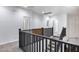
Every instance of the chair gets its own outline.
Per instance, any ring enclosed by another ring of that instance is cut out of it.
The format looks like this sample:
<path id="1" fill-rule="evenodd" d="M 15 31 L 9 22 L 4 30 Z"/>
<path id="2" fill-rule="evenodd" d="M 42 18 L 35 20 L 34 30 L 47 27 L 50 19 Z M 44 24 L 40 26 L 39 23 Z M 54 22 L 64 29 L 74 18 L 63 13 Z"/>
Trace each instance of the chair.
<path id="1" fill-rule="evenodd" d="M 63 26 L 62 31 L 60 35 L 59 40 L 63 40 L 63 39 L 66 35 L 66 27 L 65 29 Z M 58 42 L 57 47 L 57 51 L 59 51 L 59 49 L 61 45 L 62 44 Z"/>
<path id="2" fill-rule="evenodd" d="M 63 40 L 63 39 L 66 35 L 66 28 L 63 27 L 61 32 L 60 36 L 54 36 L 50 37 L 58 40 Z M 57 42 L 56 47 L 57 45 L 56 49 L 57 48 L 56 52 L 57 50 L 58 52 L 61 45 L 61 43 Z M 53 41 L 51 46 L 54 47 L 55 47 L 55 41 L 54 43 Z M 50 46 L 50 44 L 48 45 Z M 50 42 L 49 41 L 49 43 L 50 43 Z M 52 47 L 52 49 L 53 49 L 53 48 Z"/>

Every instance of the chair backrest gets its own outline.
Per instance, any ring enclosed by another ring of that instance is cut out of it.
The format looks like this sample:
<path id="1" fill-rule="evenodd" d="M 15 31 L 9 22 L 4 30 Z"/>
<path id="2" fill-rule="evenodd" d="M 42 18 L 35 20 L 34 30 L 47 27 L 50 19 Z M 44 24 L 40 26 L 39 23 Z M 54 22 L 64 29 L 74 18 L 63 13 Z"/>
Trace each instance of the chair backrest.
<path id="1" fill-rule="evenodd" d="M 66 36 L 66 28 L 63 27 L 62 30 L 62 32 L 61 32 L 59 40 L 63 40 L 64 36 Z M 58 43 L 57 46 L 57 50 L 58 52 L 61 45 L 61 43 Z"/>
<path id="2" fill-rule="evenodd" d="M 65 29 L 63 26 L 62 31 L 60 35 L 60 40 L 62 40 L 65 35 L 66 37 L 66 27 Z"/>

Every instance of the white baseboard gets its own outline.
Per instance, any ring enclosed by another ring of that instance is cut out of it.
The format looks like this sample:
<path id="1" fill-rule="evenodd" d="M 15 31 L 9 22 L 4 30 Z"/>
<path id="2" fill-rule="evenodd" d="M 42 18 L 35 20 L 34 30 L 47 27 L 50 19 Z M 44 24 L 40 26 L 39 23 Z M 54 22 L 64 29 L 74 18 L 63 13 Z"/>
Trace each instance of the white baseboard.
<path id="1" fill-rule="evenodd" d="M 0 45 L 1 45 L 13 42 L 19 41 L 20 40 L 16 40 L 12 41 L 4 42 L 0 43 Z"/>

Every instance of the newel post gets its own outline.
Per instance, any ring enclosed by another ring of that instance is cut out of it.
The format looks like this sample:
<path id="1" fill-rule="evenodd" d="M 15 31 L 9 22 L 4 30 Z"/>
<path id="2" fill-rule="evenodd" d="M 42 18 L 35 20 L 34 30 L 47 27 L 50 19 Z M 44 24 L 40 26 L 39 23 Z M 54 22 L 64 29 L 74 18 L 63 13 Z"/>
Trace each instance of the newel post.
<path id="1" fill-rule="evenodd" d="M 19 48 L 21 48 L 21 29 L 19 29 Z"/>

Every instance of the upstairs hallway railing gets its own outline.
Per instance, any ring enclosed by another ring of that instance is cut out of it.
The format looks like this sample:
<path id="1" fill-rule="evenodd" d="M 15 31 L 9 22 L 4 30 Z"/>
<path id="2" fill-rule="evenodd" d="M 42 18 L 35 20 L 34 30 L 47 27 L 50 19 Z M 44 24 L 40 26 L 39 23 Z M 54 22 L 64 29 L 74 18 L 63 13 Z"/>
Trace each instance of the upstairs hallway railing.
<path id="1" fill-rule="evenodd" d="M 67 42 L 61 41 L 63 40 L 58 40 L 54 38 L 52 38 L 45 36 L 32 33 L 27 32 L 20 29 L 19 30 L 19 49 L 20 47 L 23 51 L 28 52 L 78 52 L 79 50 L 79 45 L 73 44 Z M 59 44 L 60 44 L 60 45 L 59 46 Z"/>

